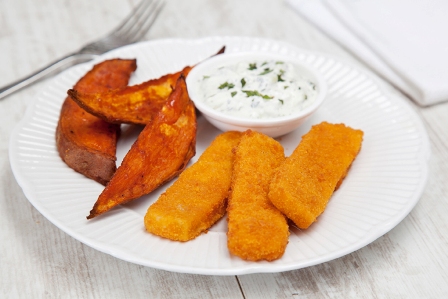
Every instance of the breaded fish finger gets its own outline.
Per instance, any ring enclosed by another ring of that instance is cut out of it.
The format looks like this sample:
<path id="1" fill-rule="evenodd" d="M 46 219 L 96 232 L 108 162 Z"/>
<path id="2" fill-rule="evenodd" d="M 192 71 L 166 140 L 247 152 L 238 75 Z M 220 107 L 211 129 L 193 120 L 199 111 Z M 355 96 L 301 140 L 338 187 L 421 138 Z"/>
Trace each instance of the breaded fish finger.
<path id="1" fill-rule="evenodd" d="M 313 126 L 309 133 L 304 135 L 300 143 L 294 151 L 278 169 L 270 184 L 269 200 L 301 229 L 307 229 L 325 209 L 333 193 L 339 186 L 346 175 L 350 166 L 360 150 L 363 137 L 363 131 L 353 129 L 342 124 L 332 124 L 325 122 Z"/>
<path id="2" fill-rule="evenodd" d="M 280 143 L 265 135 L 248 129 L 244 134 L 235 152 L 235 160 L 228 206 L 228 248 L 231 253 L 244 259 L 253 261 L 264 260 L 272 261 L 282 256 L 288 243 L 289 229 L 285 216 L 276 209 L 268 200 L 268 189 L 270 180 L 275 170 L 284 160 L 284 150 Z"/>
<path id="3" fill-rule="evenodd" d="M 157 201 L 148 208 L 144 221 L 147 231 L 159 236 L 173 240 L 186 241 L 193 239 L 209 228 L 225 214 L 228 193 L 230 186 L 234 156 L 233 150 L 239 143 L 242 133 L 230 131 L 219 135 L 203 153 L 195 164 L 186 169 L 179 177 L 177 181 L 162 194 Z"/>

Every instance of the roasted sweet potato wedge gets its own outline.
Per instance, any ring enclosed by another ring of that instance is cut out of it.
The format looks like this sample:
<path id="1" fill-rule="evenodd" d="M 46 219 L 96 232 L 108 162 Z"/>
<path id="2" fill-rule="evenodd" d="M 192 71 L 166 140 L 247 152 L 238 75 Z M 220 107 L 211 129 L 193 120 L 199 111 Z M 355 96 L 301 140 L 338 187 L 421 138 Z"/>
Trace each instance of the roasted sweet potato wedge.
<path id="1" fill-rule="evenodd" d="M 87 218 L 90 219 L 107 211 L 116 206 L 150 193 L 159 186 L 173 178 L 183 171 L 189 161 L 195 154 L 196 132 L 196 122 L 195 107 L 188 95 L 184 76 L 180 76 L 168 100 L 154 119 L 146 125 L 129 151 L 124 158 L 121 165 L 99 197 Z"/>
<path id="2" fill-rule="evenodd" d="M 112 124 L 108 123 L 101 119 L 88 113 L 77 105 L 71 98 L 67 97 L 62 106 L 56 132 L 56 143 L 58 151 L 63 161 L 70 167 L 76 171 L 104 185 L 109 181 L 116 169 L 116 147 L 117 137 L 119 133 L 119 125 Z M 127 85 L 130 77 L 136 68 L 136 60 L 130 60 L 114 59 L 102 62 L 96 65 L 77 82 L 74 88 L 79 91 L 88 93 L 97 92 L 105 92 L 112 88 L 121 88 Z"/>
<path id="3" fill-rule="evenodd" d="M 90 113 L 99 117 L 110 123 L 123 123 L 145 125 L 157 114 L 166 101 L 181 74 L 186 77 L 193 67 L 187 66 L 182 70 L 172 74 L 168 74 L 156 79 L 150 80 L 137 85 L 125 87 L 124 89 L 111 90 L 105 93 L 101 92 L 90 93 L 79 90 L 75 88 L 68 91 L 68 95 L 83 108 Z M 216 55 L 223 53 L 226 47 L 223 47 Z"/>
<path id="4" fill-rule="evenodd" d="M 97 116 L 110 123 L 123 123 L 145 125 L 157 114 L 165 103 L 168 97 L 172 93 L 172 88 L 181 74 L 187 75 L 192 67 L 186 67 L 181 71 L 172 74 L 168 74 L 157 79 L 147 81 L 138 85 L 129 86 L 122 89 L 110 90 L 106 92 L 87 93 L 76 89 L 76 88 L 68 90 L 68 95 L 85 110 Z"/>

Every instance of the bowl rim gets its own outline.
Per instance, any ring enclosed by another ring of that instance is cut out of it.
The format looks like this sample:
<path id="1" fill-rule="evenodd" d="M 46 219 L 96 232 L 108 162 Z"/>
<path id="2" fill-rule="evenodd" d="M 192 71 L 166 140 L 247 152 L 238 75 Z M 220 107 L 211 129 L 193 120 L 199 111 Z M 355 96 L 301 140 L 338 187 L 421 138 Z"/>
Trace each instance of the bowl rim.
<path id="1" fill-rule="evenodd" d="M 244 52 L 226 53 L 220 54 L 209 58 L 195 65 L 189 73 L 186 79 L 187 87 L 190 97 L 198 110 L 207 116 L 219 121 L 233 124 L 241 126 L 257 126 L 261 127 L 276 126 L 292 122 L 296 120 L 301 119 L 308 116 L 320 107 L 327 95 L 327 84 L 321 73 L 314 67 L 296 57 L 274 53 L 259 51 L 242 51 Z M 252 59 L 268 59 L 281 60 L 295 65 L 308 71 L 314 78 L 312 78 L 318 89 L 317 97 L 312 104 L 304 109 L 296 113 L 291 115 L 273 118 L 253 119 L 230 115 L 217 111 L 206 104 L 202 101 L 197 99 L 195 84 L 197 84 L 197 78 L 202 76 L 203 72 L 219 64 L 237 62 L 247 60 L 248 56 Z"/>

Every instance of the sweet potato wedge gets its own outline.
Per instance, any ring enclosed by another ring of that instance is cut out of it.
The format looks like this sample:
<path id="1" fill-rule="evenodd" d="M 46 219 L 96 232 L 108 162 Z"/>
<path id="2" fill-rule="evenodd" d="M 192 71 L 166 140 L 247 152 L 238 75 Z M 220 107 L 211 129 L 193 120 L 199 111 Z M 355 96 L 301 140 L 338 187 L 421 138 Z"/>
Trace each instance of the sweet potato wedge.
<path id="1" fill-rule="evenodd" d="M 140 84 L 106 92 L 99 92 L 91 93 L 82 91 L 75 88 L 68 91 L 68 95 L 79 105 L 88 112 L 101 118 L 110 123 L 125 123 L 130 124 L 145 125 L 150 122 L 159 111 L 165 103 L 173 88 L 181 74 L 185 77 L 187 76 L 192 67 L 188 66 L 182 70 L 172 74 L 168 74 L 156 79 L 147 81 Z M 223 53 L 226 47 L 223 47 L 216 55 Z"/>
<path id="2" fill-rule="evenodd" d="M 125 203 L 149 193 L 164 183 L 170 180 L 182 172 L 190 160 L 195 154 L 196 132 L 196 122 L 195 107 L 188 95 L 184 76 L 180 76 L 173 91 L 160 111 L 154 119 L 146 125 L 129 151 L 124 158 L 121 165 L 117 170 L 112 178 L 97 200 L 87 219 L 95 217 L 109 210 L 118 205 Z"/>
<path id="3" fill-rule="evenodd" d="M 119 125 L 112 124 L 108 123 L 101 119 L 88 113 L 77 105 L 71 98 L 67 97 L 62 106 L 56 132 L 56 143 L 59 154 L 63 161 L 70 167 L 76 171 L 104 185 L 109 181 L 116 169 L 116 147 L 117 137 L 119 133 Z M 96 65 L 77 82 L 74 88 L 82 92 L 104 92 L 112 88 L 121 88 L 127 85 L 130 77 L 136 68 L 136 60 L 111 59 L 100 63 Z"/>
<path id="4" fill-rule="evenodd" d="M 181 71 L 172 74 L 168 74 L 157 79 L 147 81 L 138 85 L 129 86 L 122 89 L 110 90 L 106 92 L 87 93 L 76 89 L 70 89 L 67 93 L 75 102 L 85 110 L 99 117 L 108 122 L 120 124 L 124 123 L 142 125 L 146 125 L 160 110 L 165 103 L 167 98 L 171 94 L 172 88 L 181 74 L 187 75 L 192 67 L 186 67 Z"/>

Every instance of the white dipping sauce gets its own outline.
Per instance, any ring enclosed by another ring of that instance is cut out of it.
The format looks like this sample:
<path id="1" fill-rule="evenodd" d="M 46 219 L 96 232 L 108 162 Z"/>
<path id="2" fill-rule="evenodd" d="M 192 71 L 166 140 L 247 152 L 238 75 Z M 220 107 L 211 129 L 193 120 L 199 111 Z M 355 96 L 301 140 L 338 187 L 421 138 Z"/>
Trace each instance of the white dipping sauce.
<path id="1" fill-rule="evenodd" d="M 240 62 L 233 65 L 226 65 L 209 72 L 200 79 L 199 88 L 204 103 L 213 109 L 233 116 L 258 119 L 276 118 L 290 115 L 300 111 L 311 105 L 316 98 L 317 93 L 315 84 L 302 76 L 293 64 L 287 62 L 270 60 L 264 61 Z"/>

